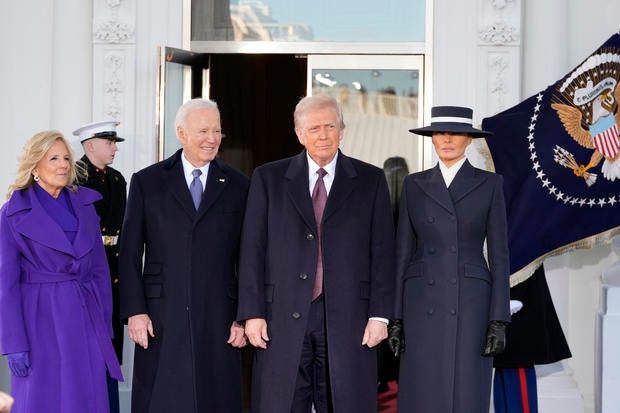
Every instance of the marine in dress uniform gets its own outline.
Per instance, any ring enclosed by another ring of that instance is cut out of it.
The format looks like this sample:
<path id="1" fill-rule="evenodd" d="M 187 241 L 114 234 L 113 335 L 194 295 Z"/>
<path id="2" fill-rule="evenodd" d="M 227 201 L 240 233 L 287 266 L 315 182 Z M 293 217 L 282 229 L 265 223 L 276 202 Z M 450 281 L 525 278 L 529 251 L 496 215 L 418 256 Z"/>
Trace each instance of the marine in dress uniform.
<path id="1" fill-rule="evenodd" d="M 119 309 L 118 274 L 119 240 L 126 202 L 126 181 L 119 171 L 109 166 L 114 161 L 114 156 L 118 149 L 116 144 L 125 140 L 117 135 L 116 128 L 120 122 L 112 120 L 86 124 L 72 133 L 79 137 L 84 148 L 85 154 L 77 163 L 78 167 L 78 180 L 80 185 L 96 190 L 103 198 L 95 203 L 95 208 L 100 220 L 100 229 L 110 271 L 113 300 L 113 308 L 112 323 L 114 336 L 113 344 L 118 360 L 122 363 L 124 328 L 118 313 Z M 119 411 L 118 403 L 118 383 L 112 379 L 109 383 L 109 393 L 112 413 Z"/>

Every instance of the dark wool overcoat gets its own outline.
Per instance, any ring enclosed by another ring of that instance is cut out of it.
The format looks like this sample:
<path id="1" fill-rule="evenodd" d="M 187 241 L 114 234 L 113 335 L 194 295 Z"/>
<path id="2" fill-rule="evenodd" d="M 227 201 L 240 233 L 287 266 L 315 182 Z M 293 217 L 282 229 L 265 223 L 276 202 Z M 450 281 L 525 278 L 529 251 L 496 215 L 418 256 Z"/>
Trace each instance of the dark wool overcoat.
<path id="1" fill-rule="evenodd" d="M 318 256 L 317 229 L 310 195 L 307 157 L 305 153 L 256 168 L 252 178 L 242 237 L 239 280 L 239 319 L 265 318 L 270 339 L 267 350 L 256 350 L 253 376 L 252 413 L 290 412 L 311 302 Z M 334 180 L 328 196 L 322 223 L 322 236 L 325 308 L 329 380 L 335 413 L 377 413 L 377 362 L 375 350 L 361 345 L 365 327 L 371 316 L 391 318 L 393 306 L 394 261 L 393 256 L 394 229 L 387 186 L 383 170 L 339 153 Z"/>
<path id="2" fill-rule="evenodd" d="M 509 321 L 509 265 L 506 230 L 506 217 L 501 176 L 475 168 L 466 160 L 448 189 L 438 166 L 406 177 L 403 187 L 397 237 L 397 283 L 396 318 L 403 318 L 406 350 L 401 356 L 398 405 L 400 412 L 466 413 L 488 412 L 489 407 L 493 359 L 480 356 L 485 345 L 487 324 L 491 320 Z M 488 266 L 483 253 L 485 237 L 488 251 Z"/>
<path id="3" fill-rule="evenodd" d="M 122 236 L 119 266 L 120 277 L 121 317 L 125 319 L 132 315 L 147 313 L 153 322 L 155 338 L 149 338 L 148 350 L 136 345 L 132 391 L 132 412 L 241 413 L 241 366 L 240 351 L 227 343 L 236 310 L 236 269 L 239 240 L 249 179 L 216 158 L 210 163 L 205 189 L 199 209 L 195 210 L 184 174 L 180 150 L 171 157 L 134 174 L 131 180 Z"/>

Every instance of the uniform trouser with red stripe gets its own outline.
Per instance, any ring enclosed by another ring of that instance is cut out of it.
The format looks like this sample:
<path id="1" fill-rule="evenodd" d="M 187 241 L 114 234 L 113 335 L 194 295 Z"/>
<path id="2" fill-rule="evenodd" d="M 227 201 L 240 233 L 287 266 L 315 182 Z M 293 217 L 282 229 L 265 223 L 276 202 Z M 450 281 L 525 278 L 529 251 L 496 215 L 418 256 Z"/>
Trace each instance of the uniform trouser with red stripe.
<path id="1" fill-rule="evenodd" d="M 538 413 L 536 374 L 533 366 L 513 369 L 495 369 L 493 390 L 494 408 L 495 413 Z"/>

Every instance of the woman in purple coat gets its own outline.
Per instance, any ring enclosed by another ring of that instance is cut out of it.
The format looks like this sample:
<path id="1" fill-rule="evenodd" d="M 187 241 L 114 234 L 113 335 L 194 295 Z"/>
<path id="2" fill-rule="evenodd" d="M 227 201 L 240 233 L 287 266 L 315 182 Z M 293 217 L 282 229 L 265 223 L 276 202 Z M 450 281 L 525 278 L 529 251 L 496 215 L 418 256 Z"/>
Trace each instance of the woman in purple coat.
<path id="1" fill-rule="evenodd" d="M 15 399 L 14 413 L 26 412 L 71 413 L 76 412 L 105 413 L 109 411 L 106 383 L 106 367 L 112 377 L 123 380 L 111 341 L 111 289 L 107 263 L 96 214 L 93 203 L 101 197 L 96 191 L 71 185 L 75 179 L 74 161 L 68 144 L 58 131 L 44 131 L 33 136 L 23 149 L 16 180 L 9 188 L 8 199 L 0 211 L 0 351 L 7 356 L 12 376 L 12 393 Z"/>

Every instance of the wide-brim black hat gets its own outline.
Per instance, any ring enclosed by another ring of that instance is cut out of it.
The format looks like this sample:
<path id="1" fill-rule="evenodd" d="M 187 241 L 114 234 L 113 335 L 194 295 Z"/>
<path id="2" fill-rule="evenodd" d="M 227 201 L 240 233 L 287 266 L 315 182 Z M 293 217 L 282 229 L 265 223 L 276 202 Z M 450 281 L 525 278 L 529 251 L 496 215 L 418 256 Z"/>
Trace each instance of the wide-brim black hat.
<path id="1" fill-rule="evenodd" d="M 453 106 L 436 106 L 431 109 L 431 125 L 420 128 L 410 129 L 409 131 L 416 134 L 426 136 L 432 136 L 433 133 L 442 132 L 465 134 L 470 134 L 474 138 L 479 138 L 491 135 L 494 133 L 477 129 L 472 126 L 473 122 L 473 112 L 472 108 Z"/>

